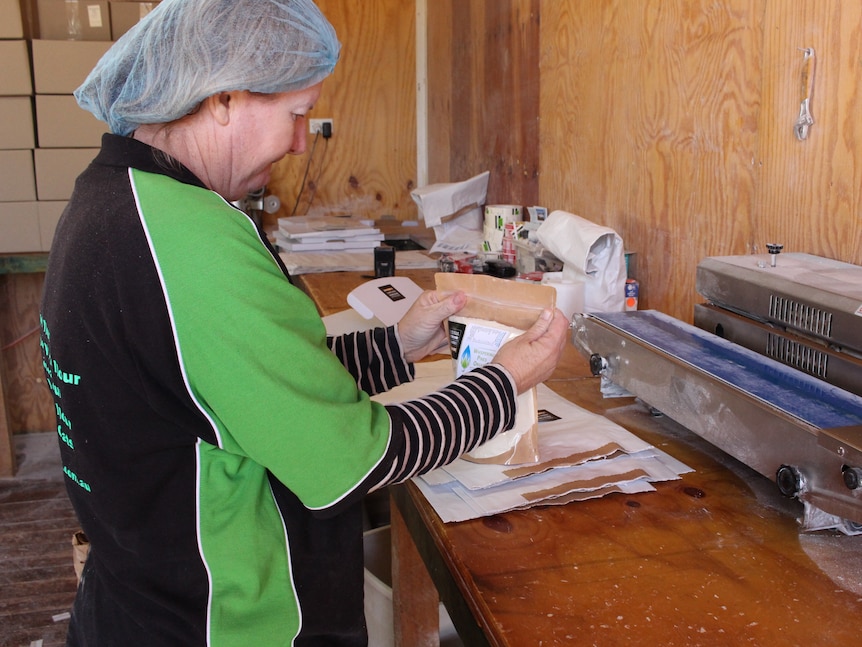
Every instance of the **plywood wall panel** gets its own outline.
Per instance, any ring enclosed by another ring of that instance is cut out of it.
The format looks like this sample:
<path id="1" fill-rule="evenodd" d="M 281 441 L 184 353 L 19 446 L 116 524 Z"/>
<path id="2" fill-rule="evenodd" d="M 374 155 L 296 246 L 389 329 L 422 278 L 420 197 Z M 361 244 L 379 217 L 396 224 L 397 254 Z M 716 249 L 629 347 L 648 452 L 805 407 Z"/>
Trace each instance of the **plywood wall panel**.
<path id="1" fill-rule="evenodd" d="M 538 198 L 539 75 L 538 70 L 539 0 L 497 0 L 493 2 L 455 2 L 450 4 L 452 17 L 451 56 L 452 70 L 450 152 L 450 180 L 462 180 L 484 171 L 490 171 L 488 202 L 527 205 L 535 205 Z M 431 86 L 432 96 L 439 90 Z"/>
<path id="2" fill-rule="evenodd" d="M 786 251 L 802 251 L 862 264 L 862 229 L 859 216 L 862 205 L 862 4 L 837 0 L 805 0 L 788 5 L 775 1 L 768 3 L 765 17 L 763 111 L 760 127 L 759 188 L 754 218 L 761 245 L 767 241 L 784 243 Z M 799 141 L 793 133 L 793 125 L 798 116 L 802 95 L 803 47 L 815 50 L 811 113 L 815 120 L 805 141 Z"/>
<path id="3" fill-rule="evenodd" d="M 757 2 L 653 2 L 542 2 L 541 67 L 540 202 L 552 209 L 564 209 L 614 228 L 624 238 L 627 248 L 638 253 L 638 275 L 642 289 L 642 306 L 659 309 L 689 321 L 695 296 L 694 268 L 703 255 L 743 253 L 750 238 L 756 183 L 755 167 L 760 91 L 761 8 Z"/>
<path id="4" fill-rule="evenodd" d="M 45 274 L 37 273 L 0 275 L 0 309 L 3 313 L 0 322 L 0 359 L 3 364 L 4 382 L 6 393 L 6 403 L 10 427 L 13 433 L 54 431 L 56 422 L 53 403 L 46 382 L 41 360 L 39 328 L 39 307 Z"/>
<path id="5" fill-rule="evenodd" d="M 318 140 L 305 189 L 299 201 L 296 213 L 355 214 L 374 218 L 390 214 L 402 219 L 416 218 L 416 207 L 409 195 L 416 182 L 415 3 L 411 0 L 374 0 L 358 3 L 335 0 L 319 0 L 317 4 L 336 29 L 342 45 L 341 57 L 333 74 L 324 82 L 322 96 L 309 116 L 334 118 L 334 136 L 328 141 Z M 270 222 L 293 211 L 308 161 L 308 154 L 299 157 L 289 156 L 277 164 L 269 188 L 283 201 L 280 212 L 265 219 Z M 315 145 L 310 137 L 309 150 Z"/>
<path id="6" fill-rule="evenodd" d="M 450 167 L 452 156 L 451 148 L 454 144 L 451 137 L 453 116 L 453 54 L 452 39 L 453 33 L 452 0 L 427 0 L 427 32 L 428 134 L 428 184 L 447 182 L 451 180 Z"/>

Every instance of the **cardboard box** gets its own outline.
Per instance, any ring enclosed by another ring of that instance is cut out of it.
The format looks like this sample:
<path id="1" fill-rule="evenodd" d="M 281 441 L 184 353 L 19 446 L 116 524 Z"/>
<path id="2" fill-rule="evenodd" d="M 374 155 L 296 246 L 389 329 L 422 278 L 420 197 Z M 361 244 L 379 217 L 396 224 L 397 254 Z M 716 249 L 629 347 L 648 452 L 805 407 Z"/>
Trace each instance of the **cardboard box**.
<path id="1" fill-rule="evenodd" d="M 159 2 L 117 1 L 110 1 L 111 32 L 113 40 L 117 40 L 136 24 L 156 6 Z"/>
<path id="2" fill-rule="evenodd" d="M 50 250 L 57 224 L 68 202 L 66 201 L 39 201 L 37 204 L 38 218 L 41 246 L 41 251 L 50 251 Z"/>
<path id="3" fill-rule="evenodd" d="M 0 39 L 24 39 L 24 34 L 23 23 L 20 4 L 19 0 L 0 0 Z"/>
<path id="4" fill-rule="evenodd" d="M 38 144 L 40 148 L 89 148 L 100 147 L 102 134 L 109 131 L 107 124 L 98 120 L 90 113 L 79 107 L 72 95 L 35 95 Z"/>
<path id="5" fill-rule="evenodd" d="M 0 149 L 33 149 L 35 145 L 35 134 L 32 98 L 23 97 L 0 97 Z"/>
<path id="6" fill-rule="evenodd" d="M 0 95 L 7 96 L 27 96 L 33 94 L 31 77 L 29 51 L 27 45 L 27 41 L 21 40 L 0 40 L 0 84 Z"/>
<path id="7" fill-rule="evenodd" d="M 111 41 L 110 16 L 108 2 L 95 0 L 37 0 L 37 8 L 40 38 L 47 40 L 66 40 Z"/>
<path id="8" fill-rule="evenodd" d="M 74 185 L 76 179 L 95 157 L 100 149 L 94 148 L 39 148 L 34 151 L 34 159 L 37 197 L 39 201 L 68 200 L 71 196 Z"/>
<path id="9" fill-rule="evenodd" d="M 79 87 L 101 58 L 110 47 L 112 43 L 101 41 L 57 41 L 37 39 L 31 42 L 35 93 L 40 94 L 71 94 Z"/>
<path id="10" fill-rule="evenodd" d="M 36 201 L 16 202 L 0 203 L 0 253 L 11 253 L 43 251 L 39 229 L 38 210 Z"/>
<path id="11" fill-rule="evenodd" d="M 0 202 L 20 202 L 36 200 L 34 167 L 32 150 L 0 150 Z"/>

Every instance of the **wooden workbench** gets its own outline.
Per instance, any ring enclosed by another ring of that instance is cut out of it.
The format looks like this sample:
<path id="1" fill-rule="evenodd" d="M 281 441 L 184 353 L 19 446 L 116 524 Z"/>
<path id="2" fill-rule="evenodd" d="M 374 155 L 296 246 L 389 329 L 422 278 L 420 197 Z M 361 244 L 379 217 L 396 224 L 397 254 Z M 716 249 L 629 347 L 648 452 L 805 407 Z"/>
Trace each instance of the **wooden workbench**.
<path id="1" fill-rule="evenodd" d="M 580 503 L 536 508 L 459 523 L 444 524 L 412 483 L 392 488 L 393 585 L 397 643 L 405 647 L 437 644 L 437 602 L 442 599 L 465 645 L 525 646 L 534 645 L 831 645 L 855 642 L 862 634 L 862 537 L 848 537 L 834 532 L 800 533 L 797 521 L 802 506 L 779 495 L 774 484 L 663 416 L 655 416 L 634 398 L 602 399 L 598 384 L 572 346 L 547 385 L 570 401 L 607 417 L 695 469 L 678 481 L 658 484 L 656 492 L 632 495 L 615 495 Z M 297 276 L 296 283 L 308 291 L 324 315 L 346 308 L 346 293 L 364 280 L 359 273 Z M 425 288 L 433 285 L 432 271 L 404 272 Z"/>

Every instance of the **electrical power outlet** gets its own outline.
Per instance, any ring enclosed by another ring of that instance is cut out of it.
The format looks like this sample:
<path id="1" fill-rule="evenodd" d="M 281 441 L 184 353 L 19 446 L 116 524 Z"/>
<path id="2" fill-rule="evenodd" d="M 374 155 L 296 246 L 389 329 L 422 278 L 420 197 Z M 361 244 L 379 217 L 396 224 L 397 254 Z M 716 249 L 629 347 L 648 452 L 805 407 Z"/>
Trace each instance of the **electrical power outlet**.
<path id="1" fill-rule="evenodd" d="M 313 118 L 309 120 L 309 134 L 315 134 L 321 131 L 324 124 L 328 123 L 330 128 L 331 133 L 333 129 L 333 120 L 330 118 Z"/>

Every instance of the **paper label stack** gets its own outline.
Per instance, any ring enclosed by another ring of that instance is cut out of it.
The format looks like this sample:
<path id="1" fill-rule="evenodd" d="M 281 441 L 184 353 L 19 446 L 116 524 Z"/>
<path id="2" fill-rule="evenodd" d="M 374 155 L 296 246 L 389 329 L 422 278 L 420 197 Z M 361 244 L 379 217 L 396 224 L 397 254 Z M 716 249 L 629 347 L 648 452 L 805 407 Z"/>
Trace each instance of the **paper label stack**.
<path id="1" fill-rule="evenodd" d="M 385 238 L 379 229 L 369 224 L 369 222 L 347 217 L 315 217 L 296 216 L 277 219 L 279 227 L 275 235 L 276 244 L 282 251 L 310 251 L 349 250 L 353 251 L 372 250 L 380 245 Z"/>

